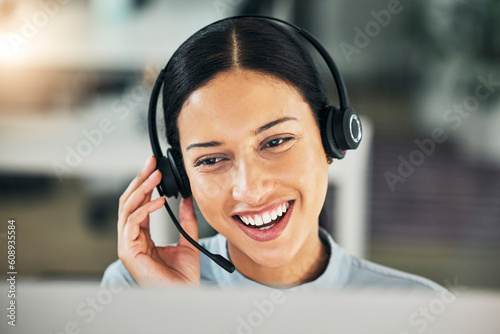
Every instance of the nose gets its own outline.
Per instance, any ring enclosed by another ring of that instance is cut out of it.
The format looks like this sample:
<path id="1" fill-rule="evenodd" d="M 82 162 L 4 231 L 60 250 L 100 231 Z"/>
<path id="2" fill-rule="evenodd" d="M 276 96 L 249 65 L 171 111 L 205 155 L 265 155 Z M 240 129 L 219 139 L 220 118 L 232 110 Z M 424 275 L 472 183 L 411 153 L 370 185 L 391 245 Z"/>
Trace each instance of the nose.
<path id="1" fill-rule="evenodd" d="M 269 174 L 269 170 L 256 161 L 240 161 L 232 174 L 232 195 L 235 200 L 238 201 L 244 202 L 250 205 L 255 205 L 261 202 L 272 190 L 273 182 Z"/>

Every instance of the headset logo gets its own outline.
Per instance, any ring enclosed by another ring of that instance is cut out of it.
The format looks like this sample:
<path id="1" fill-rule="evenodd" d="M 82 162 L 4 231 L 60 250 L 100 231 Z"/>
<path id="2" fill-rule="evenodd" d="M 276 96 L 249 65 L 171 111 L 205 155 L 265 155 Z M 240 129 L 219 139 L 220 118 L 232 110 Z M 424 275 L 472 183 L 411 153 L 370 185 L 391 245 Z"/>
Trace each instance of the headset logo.
<path id="1" fill-rule="evenodd" d="M 350 133 L 351 137 L 355 143 L 359 143 L 361 140 L 362 136 L 362 132 L 361 123 L 359 118 L 356 114 L 352 114 L 349 121 L 350 127 Z"/>

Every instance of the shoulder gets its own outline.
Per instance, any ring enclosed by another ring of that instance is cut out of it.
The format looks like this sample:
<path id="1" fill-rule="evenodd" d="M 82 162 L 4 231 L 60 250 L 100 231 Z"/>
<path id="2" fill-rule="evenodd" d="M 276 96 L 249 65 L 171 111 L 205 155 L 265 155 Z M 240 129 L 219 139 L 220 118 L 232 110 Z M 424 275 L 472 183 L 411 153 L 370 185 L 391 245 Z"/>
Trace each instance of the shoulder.
<path id="1" fill-rule="evenodd" d="M 325 229 L 320 229 L 320 236 L 325 243 L 330 247 L 330 262 L 326 272 L 329 281 L 335 281 L 329 283 L 338 288 L 348 288 L 391 289 L 444 291 L 445 289 L 431 280 L 382 265 L 363 259 L 358 258 L 350 254 L 335 242 L 329 233 Z"/>
<path id="2" fill-rule="evenodd" d="M 443 291 L 444 288 L 432 281 L 423 277 L 391 268 L 365 260 L 351 256 L 351 265 L 350 276 L 348 282 L 348 287 L 366 287 L 381 288 L 421 290 L 439 291 Z"/>
<path id="3" fill-rule="evenodd" d="M 110 264 L 105 271 L 102 278 L 101 282 L 101 286 L 104 287 L 125 286 L 130 287 L 136 287 L 139 285 L 121 262 L 120 260 L 116 260 L 116 261 Z"/>
<path id="4" fill-rule="evenodd" d="M 223 285 L 232 281 L 234 277 L 234 273 L 230 274 L 220 267 L 209 258 L 202 254 L 200 257 L 200 262 L 201 280 L 202 284 L 215 285 Z M 207 249 L 209 251 L 214 254 L 218 254 L 227 259 L 229 259 L 227 248 L 227 241 L 221 234 L 217 234 L 213 236 L 204 238 L 199 240 L 200 245 Z"/>

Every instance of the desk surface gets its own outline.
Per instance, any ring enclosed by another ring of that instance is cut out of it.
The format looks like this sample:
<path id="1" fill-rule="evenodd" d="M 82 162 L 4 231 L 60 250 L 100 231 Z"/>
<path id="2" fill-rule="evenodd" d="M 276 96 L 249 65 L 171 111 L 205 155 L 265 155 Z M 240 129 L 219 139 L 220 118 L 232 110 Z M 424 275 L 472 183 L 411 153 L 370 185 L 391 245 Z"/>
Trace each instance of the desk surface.
<path id="1" fill-rule="evenodd" d="M 461 334 L 470 333 L 500 333 L 500 294 L 496 292 L 476 292 L 465 289 L 454 299 L 447 295 L 409 294 L 402 291 L 328 291 L 296 292 L 284 290 L 259 290 L 175 289 L 171 288 L 126 290 L 122 289 L 101 289 L 94 283 L 61 282 L 35 283 L 17 282 L 17 319 L 15 328 L 8 326 L 4 315 L 0 325 L 0 332 L 5 333 L 163 333 L 330 333 L 447 333 Z M 1 286 L 2 295 L 7 287 L 3 282 Z"/>

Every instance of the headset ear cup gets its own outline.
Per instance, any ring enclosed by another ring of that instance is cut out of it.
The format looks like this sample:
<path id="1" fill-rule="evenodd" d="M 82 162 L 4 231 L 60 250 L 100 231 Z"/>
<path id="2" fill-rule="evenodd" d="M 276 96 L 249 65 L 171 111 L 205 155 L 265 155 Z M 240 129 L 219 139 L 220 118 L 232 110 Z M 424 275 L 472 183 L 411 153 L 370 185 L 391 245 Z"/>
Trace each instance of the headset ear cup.
<path id="1" fill-rule="evenodd" d="M 182 166 L 182 160 L 176 158 L 173 150 L 169 148 L 167 151 L 167 155 L 173 175 L 174 175 L 178 191 L 183 198 L 187 198 L 191 196 L 191 190 L 188 177 L 187 176 L 183 164 Z M 181 163 L 178 163 L 179 160 Z"/>
<path id="2" fill-rule="evenodd" d="M 161 172 L 162 178 L 159 185 L 159 190 L 162 195 L 169 197 L 178 197 L 178 191 L 174 175 L 170 166 L 170 164 L 167 158 L 163 156 L 159 157 L 156 157 L 157 163 L 156 168 Z"/>
<path id="3" fill-rule="evenodd" d="M 338 148 L 344 151 L 351 149 L 355 149 L 358 147 L 362 137 L 362 129 L 361 122 L 359 117 L 354 110 L 350 108 L 345 109 L 337 110 L 334 117 L 333 124 L 333 132 L 335 137 L 335 141 Z"/>
<path id="4" fill-rule="evenodd" d="M 335 117 L 338 111 L 337 107 L 331 106 L 327 106 L 324 110 L 322 114 L 322 119 L 320 129 L 321 134 L 324 148 L 327 156 L 337 159 L 342 159 L 345 155 L 344 151 L 340 150 L 335 140 L 334 131 L 334 123 Z"/>

